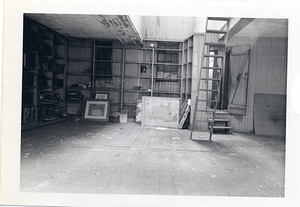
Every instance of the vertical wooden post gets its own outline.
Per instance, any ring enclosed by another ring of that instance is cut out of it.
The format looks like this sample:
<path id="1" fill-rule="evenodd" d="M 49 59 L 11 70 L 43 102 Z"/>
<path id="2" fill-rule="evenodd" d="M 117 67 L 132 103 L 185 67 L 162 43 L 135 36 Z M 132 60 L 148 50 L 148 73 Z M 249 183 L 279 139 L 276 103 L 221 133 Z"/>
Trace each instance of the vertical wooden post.
<path id="1" fill-rule="evenodd" d="M 123 109 L 124 97 L 124 81 L 125 65 L 125 54 L 126 50 L 124 45 L 123 44 L 122 55 L 122 72 L 121 77 L 122 75 L 121 80 L 121 107 L 120 105 L 121 109 Z"/>
<path id="2" fill-rule="evenodd" d="M 92 72 L 91 76 L 92 74 L 92 84 L 91 82 L 92 87 L 91 85 L 92 89 L 91 92 L 92 92 L 91 96 L 92 98 L 95 93 L 95 65 L 96 53 L 95 55 L 96 51 L 96 41 L 94 38 L 93 51 L 93 61 Z"/>
<path id="3" fill-rule="evenodd" d="M 152 49 L 152 69 L 151 84 L 151 98 L 153 96 L 154 84 L 154 46 Z"/>
<path id="4" fill-rule="evenodd" d="M 184 52 L 184 47 L 185 39 L 182 43 L 182 51 L 181 60 L 181 64 L 180 79 L 181 79 L 180 82 L 180 105 L 182 105 L 184 101 L 183 98 L 183 96 L 186 97 L 186 95 L 182 95 L 186 93 L 184 90 L 183 84 L 185 83 L 186 85 L 186 80 L 185 82 L 183 81 L 184 77 L 184 55 L 185 57 Z"/>

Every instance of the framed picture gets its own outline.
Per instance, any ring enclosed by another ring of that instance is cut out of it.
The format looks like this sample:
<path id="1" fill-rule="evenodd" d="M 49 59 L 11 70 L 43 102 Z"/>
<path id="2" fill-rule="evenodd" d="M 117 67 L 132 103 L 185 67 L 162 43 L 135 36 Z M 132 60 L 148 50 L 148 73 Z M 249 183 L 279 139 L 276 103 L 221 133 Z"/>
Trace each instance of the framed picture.
<path id="1" fill-rule="evenodd" d="M 95 94 L 95 99 L 108 99 L 109 95 L 108 93 L 99 93 Z"/>
<path id="2" fill-rule="evenodd" d="M 89 99 L 91 100 L 87 100 L 85 106 L 84 116 L 83 118 L 85 119 L 99 121 L 108 121 L 109 119 L 110 102 L 109 99 Z"/>
<path id="3" fill-rule="evenodd" d="M 163 78 L 164 76 L 164 72 L 162 71 L 157 71 L 157 78 Z"/>

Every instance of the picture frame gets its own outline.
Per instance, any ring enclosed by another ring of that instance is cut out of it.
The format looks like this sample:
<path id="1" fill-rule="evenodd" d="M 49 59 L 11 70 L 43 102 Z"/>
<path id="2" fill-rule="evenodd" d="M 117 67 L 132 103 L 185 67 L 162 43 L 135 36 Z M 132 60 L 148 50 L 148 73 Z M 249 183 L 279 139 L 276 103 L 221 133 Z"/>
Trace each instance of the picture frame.
<path id="1" fill-rule="evenodd" d="M 95 99 L 108 99 L 109 97 L 109 93 L 96 93 L 95 95 Z"/>
<path id="2" fill-rule="evenodd" d="M 110 100 L 108 99 L 88 99 L 85 104 L 85 108 L 83 116 L 84 116 L 83 118 L 84 120 L 101 121 L 107 121 L 109 120 L 110 104 Z"/>
<path id="3" fill-rule="evenodd" d="M 157 78 L 163 78 L 164 76 L 164 72 L 162 71 L 157 71 Z"/>

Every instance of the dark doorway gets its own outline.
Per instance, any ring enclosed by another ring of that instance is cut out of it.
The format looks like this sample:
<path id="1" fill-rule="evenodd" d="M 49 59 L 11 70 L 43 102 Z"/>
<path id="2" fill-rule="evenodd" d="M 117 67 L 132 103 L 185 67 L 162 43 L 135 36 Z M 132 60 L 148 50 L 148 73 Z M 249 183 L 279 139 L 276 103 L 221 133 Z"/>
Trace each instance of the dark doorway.
<path id="1" fill-rule="evenodd" d="M 224 110 L 228 109 L 228 100 L 229 80 L 230 62 L 230 50 L 226 51 L 225 60 L 225 68 L 223 72 L 223 77 L 221 81 L 220 101 L 218 107 L 218 109 Z"/>

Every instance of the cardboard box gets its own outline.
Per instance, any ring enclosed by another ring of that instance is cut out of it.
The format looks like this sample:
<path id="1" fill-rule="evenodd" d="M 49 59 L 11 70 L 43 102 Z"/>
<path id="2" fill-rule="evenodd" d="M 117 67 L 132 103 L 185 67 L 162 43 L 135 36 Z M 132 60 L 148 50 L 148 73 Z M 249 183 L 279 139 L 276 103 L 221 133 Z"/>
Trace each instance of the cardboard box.
<path id="1" fill-rule="evenodd" d="M 122 109 L 120 115 L 120 123 L 127 123 L 128 113 L 128 109 Z"/>
<path id="2" fill-rule="evenodd" d="M 123 110 L 120 111 L 122 112 L 115 112 L 111 114 L 110 115 L 110 120 L 111 122 L 120 123 L 127 123 L 128 114 L 128 110 L 127 109 L 123 109 Z"/>

